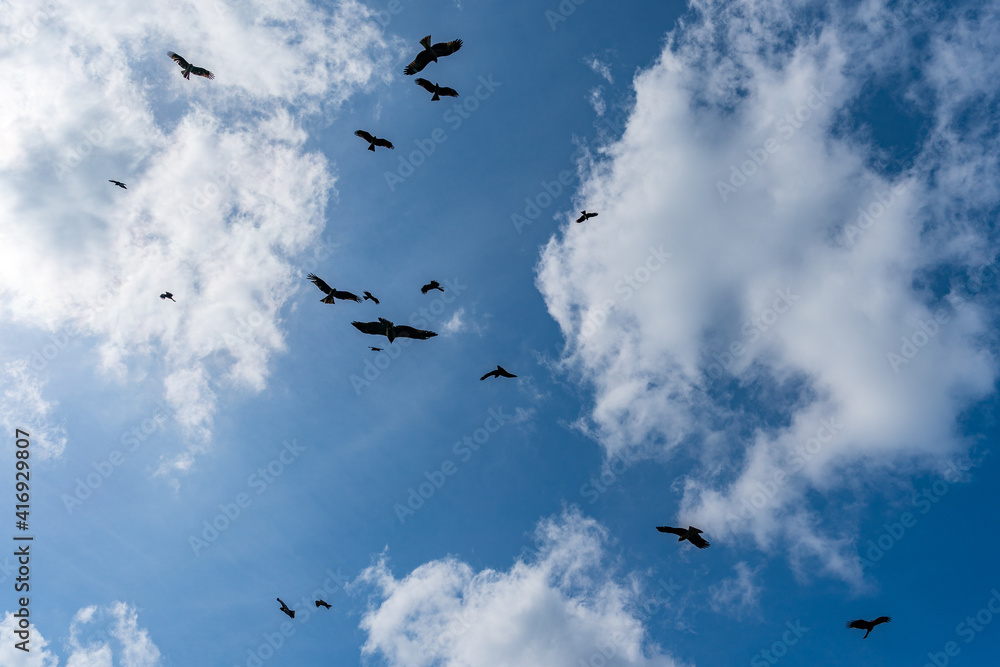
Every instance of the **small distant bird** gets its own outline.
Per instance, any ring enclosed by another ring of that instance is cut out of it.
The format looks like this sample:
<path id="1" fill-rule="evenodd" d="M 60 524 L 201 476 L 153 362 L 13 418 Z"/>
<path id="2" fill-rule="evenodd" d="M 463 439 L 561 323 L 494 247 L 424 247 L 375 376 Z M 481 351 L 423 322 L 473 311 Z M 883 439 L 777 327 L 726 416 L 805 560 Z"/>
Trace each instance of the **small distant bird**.
<path id="1" fill-rule="evenodd" d="M 486 374 L 481 377 L 481 381 L 487 379 L 488 377 L 492 377 L 501 378 L 499 377 L 514 378 L 518 376 L 510 373 L 498 365 L 496 370 L 490 372 Z"/>
<path id="2" fill-rule="evenodd" d="M 591 218 L 596 217 L 600 214 L 596 213 L 589 213 L 585 210 L 581 211 L 581 215 L 576 221 L 577 223 L 581 223 Z"/>
<path id="3" fill-rule="evenodd" d="M 122 182 L 115 180 L 109 179 L 109 182 L 111 182 L 121 188 L 126 189 L 127 189 L 126 185 Z"/>
<path id="4" fill-rule="evenodd" d="M 425 285 L 421 287 L 421 292 L 425 294 L 434 289 L 444 292 L 444 290 L 437 281 L 433 280 Z"/>
<path id="5" fill-rule="evenodd" d="M 172 301 L 176 302 L 173 298 L 173 294 L 169 292 L 165 292 L 159 296 L 162 299 L 169 299 Z"/>
<path id="6" fill-rule="evenodd" d="M 423 78 L 417 78 L 415 83 L 429 92 L 433 93 L 432 101 L 440 101 L 440 96 L 457 97 L 459 96 L 457 91 L 448 87 L 442 87 Z"/>
<path id="7" fill-rule="evenodd" d="M 336 299 L 355 301 L 361 303 L 362 299 L 351 292 L 338 290 L 330 287 L 326 282 L 311 273 L 306 276 L 310 280 L 322 291 L 329 296 L 321 300 L 321 303 L 334 304 Z"/>
<path id="8" fill-rule="evenodd" d="M 378 299 L 371 294 L 370 292 L 366 291 L 364 293 L 364 300 L 371 300 L 377 305 L 380 303 Z"/>
<path id="9" fill-rule="evenodd" d="M 865 629 L 866 633 L 863 638 L 867 638 L 868 635 L 876 625 L 889 622 L 891 621 L 891 617 L 883 616 L 871 621 L 861 620 L 862 619 L 850 621 L 845 624 L 847 628 Z"/>
<path id="10" fill-rule="evenodd" d="M 379 138 L 363 130 L 357 130 L 355 133 L 356 136 L 360 137 L 369 142 L 368 150 L 374 152 L 376 145 L 390 149 L 395 149 L 392 143 L 385 139 Z"/>
<path id="11" fill-rule="evenodd" d="M 420 330 L 406 325 L 395 325 L 390 321 L 380 317 L 377 322 L 352 322 L 353 326 L 363 333 L 371 335 L 385 335 L 391 344 L 395 338 L 411 338 L 420 340 L 424 340 L 439 335 L 434 332 L 424 330 Z"/>
<path id="12" fill-rule="evenodd" d="M 687 540 L 700 549 L 708 548 L 711 544 L 700 536 L 701 530 L 689 525 L 687 529 L 664 526 L 660 526 L 656 529 L 661 532 L 675 534 L 680 536 L 678 541 L 682 541 Z"/>
<path id="13" fill-rule="evenodd" d="M 179 55 L 173 52 L 168 52 L 168 55 L 184 70 L 182 76 L 186 79 L 190 80 L 190 74 L 192 74 L 210 79 L 215 79 L 214 74 L 206 69 L 194 66 Z"/>
<path id="14" fill-rule="evenodd" d="M 330 609 L 331 605 L 326 602 L 322 600 L 316 600 L 314 605 L 318 608 L 321 606 L 325 608 Z"/>
<path id="15" fill-rule="evenodd" d="M 370 350 L 378 352 L 383 351 L 383 348 L 376 347 L 372 346 L 368 346 L 370 347 Z"/>
<path id="16" fill-rule="evenodd" d="M 460 39 L 449 42 L 431 45 L 431 36 L 429 35 L 421 39 L 420 43 L 424 48 L 404 70 L 404 74 L 411 75 L 421 71 L 425 66 L 431 62 L 437 62 L 439 57 L 444 57 L 450 55 L 459 50 L 462 46 L 462 40 Z"/>
<path id="17" fill-rule="evenodd" d="M 295 611 L 290 609 L 280 598 L 276 598 L 281 605 L 281 611 L 288 615 L 290 618 L 294 619 L 295 615 Z"/>

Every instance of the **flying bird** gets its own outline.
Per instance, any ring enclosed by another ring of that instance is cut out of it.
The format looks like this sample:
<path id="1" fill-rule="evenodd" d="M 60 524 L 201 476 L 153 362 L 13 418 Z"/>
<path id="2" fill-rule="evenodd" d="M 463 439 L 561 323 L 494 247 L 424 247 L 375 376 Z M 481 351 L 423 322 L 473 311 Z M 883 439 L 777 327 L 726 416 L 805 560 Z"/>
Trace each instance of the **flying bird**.
<path id="1" fill-rule="evenodd" d="M 162 299 L 169 299 L 172 301 L 176 302 L 173 298 L 173 294 L 167 291 L 160 295 L 161 300 Z"/>
<path id="2" fill-rule="evenodd" d="M 433 280 L 425 285 L 421 287 L 421 292 L 425 294 L 434 289 L 444 292 L 444 290 L 437 281 Z"/>
<path id="3" fill-rule="evenodd" d="M 385 139 L 379 138 L 363 130 L 357 130 L 355 133 L 356 136 L 360 137 L 369 142 L 368 150 L 374 152 L 376 145 L 390 149 L 395 149 L 392 143 Z"/>
<path id="4" fill-rule="evenodd" d="M 675 534 L 679 536 L 679 541 L 687 540 L 700 549 L 708 548 L 711 544 L 700 536 L 701 530 L 689 525 L 688 529 L 680 528 L 676 528 L 668 526 L 660 526 L 656 529 L 661 532 Z"/>
<path id="5" fill-rule="evenodd" d="M 326 282 L 311 273 L 306 276 L 310 280 L 322 291 L 328 295 L 328 296 L 320 301 L 324 303 L 331 304 L 335 303 L 336 299 L 355 301 L 361 303 L 362 299 L 351 292 L 338 290 L 330 287 Z"/>
<path id="6" fill-rule="evenodd" d="M 110 182 L 123 189 L 127 189 L 126 185 L 122 182 L 115 180 L 109 179 L 109 183 Z"/>
<path id="7" fill-rule="evenodd" d="M 851 621 L 846 623 L 847 628 L 865 629 L 866 633 L 863 638 L 867 638 L 868 635 L 876 625 L 889 622 L 891 621 L 891 617 L 883 616 L 871 621 L 868 621 L 860 619 Z"/>
<path id="8" fill-rule="evenodd" d="M 457 97 L 459 96 L 457 91 L 448 87 L 443 87 L 422 78 L 417 78 L 415 83 L 429 92 L 433 94 L 432 101 L 440 101 L 440 96 Z"/>
<path id="9" fill-rule="evenodd" d="M 364 300 L 371 300 L 377 305 L 380 303 L 378 299 L 371 294 L 370 292 L 366 291 L 364 293 Z"/>
<path id="10" fill-rule="evenodd" d="M 385 335 L 391 344 L 395 338 L 410 338 L 424 340 L 439 335 L 434 332 L 424 330 L 420 330 L 406 325 L 395 325 L 390 321 L 380 317 L 377 322 L 352 322 L 353 326 L 363 333 L 371 335 Z"/>
<path id="11" fill-rule="evenodd" d="M 518 376 L 510 373 L 498 365 L 496 370 L 490 372 L 486 374 L 481 377 L 481 381 L 486 379 L 491 376 L 498 378 L 503 377 L 510 378 L 514 378 Z"/>
<path id="12" fill-rule="evenodd" d="M 447 56 L 459 50 L 462 46 L 462 40 L 460 39 L 449 42 L 431 45 L 431 36 L 429 35 L 420 40 L 420 43 L 424 48 L 404 70 L 404 74 L 411 75 L 421 71 L 425 66 L 431 62 L 437 62 L 439 57 Z"/>
<path id="13" fill-rule="evenodd" d="M 276 598 L 281 605 L 281 611 L 288 615 L 290 618 L 294 619 L 295 615 L 295 611 L 290 609 L 280 598 Z"/>
<path id="14" fill-rule="evenodd" d="M 375 352 L 383 351 L 383 348 L 376 347 L 372 346 L 369 346 L 371 351 L 377 351 Z"/>
<path id="15" fill-rule="evenodd" d="M 331 605 L 326 602 L 322 600 L 316 600 L 314 605 L 318 608 L 321 606 L 325 608 L 330 609 Z"/>
<path id="16" fill-rule="evenodd" d="M 576 221 L 577 223 L 581 223 L 591 218 L 598 216 L 598 213 L 589 213 L 585 210 L 581 211 L 581 215 Z"/>
<path id="17" fill-rule="evenodd" d="M 182 76 L 186 79 L 190 80 L 190 74 L 192 74 L 210 79 L 214 79 L 215 77 L 213 73 L 203 68 L 194 66 L 179 55 L 173 52 L 168 52 L 168 55 L 184 70 Z"/>

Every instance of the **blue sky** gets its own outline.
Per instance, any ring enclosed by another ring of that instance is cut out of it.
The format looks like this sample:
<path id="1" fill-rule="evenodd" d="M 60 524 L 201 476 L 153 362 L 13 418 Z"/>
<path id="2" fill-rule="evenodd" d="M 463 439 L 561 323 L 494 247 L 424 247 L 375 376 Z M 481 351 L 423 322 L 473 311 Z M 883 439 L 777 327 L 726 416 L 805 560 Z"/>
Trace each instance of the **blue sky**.
<path id="1" fill-rule="evenodd" d="M 31 653 L 16 650 L 13 558 L 0 556 L 0 667 L 211 665 L 800 665 L 990 664 L 1000 638 L 993 510 L 998 282 L 995 223 L 1000 195 L 997 92 L 1000 14 L 988 3 L 841 3 L 355 2 L 86 3 L 52 3 L 3 11 L 0 50 L 7 74 L 0 117 L 0 417 L 5 427 L 0 496 L 13 499 L 15 428 L 31 432 Z M 428 32 L 435 42 L 462 38 L 463 48 L 420 74 L 461 94 L 435 103 L 402 72 Z M 440 333 L 428 341 L 374 339 L 349 325 L 382 317 Z M 373 292 L 382 302 L 322 304 L 308 272 L 341 289 Z M 700 526 L 713 546 L 699 551 L 653 529 L 659 524 Z M 184 81 L 168 49 L 216 74 Z M 893 616 L 864 640 L 845 620 Z M 366 151 L 357 128 L 391 139 L 396 150 Z M 499 363 L 518 379 L 479 381 Z M 298 610 L 294 622 L 279 611 L 276 596 Z M 583 208 L 601 214 L 579 226 L 573 222 Z M 419 293 L 435 278 L 446 292 Z"/>

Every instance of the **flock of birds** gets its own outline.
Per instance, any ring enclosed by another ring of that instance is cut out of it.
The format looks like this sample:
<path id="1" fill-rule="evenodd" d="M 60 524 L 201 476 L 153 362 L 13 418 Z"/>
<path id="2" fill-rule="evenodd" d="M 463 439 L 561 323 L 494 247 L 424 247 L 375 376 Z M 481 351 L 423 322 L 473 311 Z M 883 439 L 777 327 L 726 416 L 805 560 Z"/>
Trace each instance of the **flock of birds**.
<path id="1" fill-rule="evenodd" d="M 398 325 L 380 316 L 377 321 L 369 322 L 354 321 L 351 325 L 364 334 L 388 337 L 390 345 L 396 338 L 408 338 L 424 340 L 437 336 L 437 333 L 404 325 Z M 422 71 L 428 64 L 458 51 L 462 46 L 462 39 L 433 44 L 429 35 L 419 41 L 424 48 L 404 69 L 404 74 L 410 76 Z M 316 275 L 309 273 L 306 277 L 327 295 L 320 302 L 327 304 L 335 304 L 337 300 L 361 303 L 369 300 L 379 306 L 380 300 L 367 291 L 363 291 L 363 298 L 351 292 L 333 288 Z M 699 549 L 709 548 L 710 543 L 700 535 L 704 532 L 696 527 L 681 528 L 668 526 L 657 526 L 659 532 L 678 535 L 678 542 L 687 541 Z M 211 71 L 193 65 L 179 55 L 171 51 L 167 54 L 183 69 L 182 76 L 189 81 L 192 74 L 210 79 L 216 78 Z M 431 101 L 439 101 L 441 96 L 458 97 L 459 93 L 453 88 L 441 86 L 426 79 L 418 78 L 415 83 L 432 94 Z M 882 616 L 870 621 L 860 619 L 848 621 L 845 626 L 850 629 L 865 629 L 865 639 L 876 625 L 892 621 L 890 616 Z M 377 146 L 394 150 L 393 143 L 363 130 L 357 130 L 354 134 L 369 143 L 367 150 L 374 152 Z M 498 364 L 496 369 L 483 375 L 481 381 L 491 377 L 498 378 L 517 378 Z M 423 295 L 433 290 L 445 291 L 437 281 L 433 280 L 419 288 Z M 599 215 L 584 209 L 574 222 L 581 223 Z M 281 599 L 277 597 L 282 612 L 294 619 L 295 611 L 289 608 Z M 174 301 L 172 292 L 165 291 L 159 298 Z M 324 600 L 315 600 L 316 607 L 332 608 Z M 126 184 L 116 180 L 108 179 L 112 184 L 127 190 Z M 384 348 L 369 346 L 370 350 L 380 352 Z"/>

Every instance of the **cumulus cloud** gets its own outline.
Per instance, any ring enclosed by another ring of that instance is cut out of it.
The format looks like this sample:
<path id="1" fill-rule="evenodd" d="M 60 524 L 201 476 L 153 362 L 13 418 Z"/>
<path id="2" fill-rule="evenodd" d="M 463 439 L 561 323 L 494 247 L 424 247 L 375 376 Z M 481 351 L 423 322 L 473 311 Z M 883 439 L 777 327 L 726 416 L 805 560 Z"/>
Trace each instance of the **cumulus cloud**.
<path id="1" fill-rule="evenodd" d="M 160 653 L 145 629 L 138 627 L 138 614 L 135 608 L 120 601 L 106 607 L 89 606 L 78 610 L 70 624 L 69 638 L 66 643 L 66 667 L 156 667 L 161 664 Z M 17 620 L 11 612 L 7 612 L 0 626 L 0 664 L 30 667 L 57 667 L 59 659 L 34 625 L 30 627 L 29 652 L 25 653 L 14 646 L 20 639 L 14 634 L 18 627 Z"/>
<path id="2" fill-rule="evenodd" d="M 507 571 L 475 571 L 467 564 L 451 557 L 426 563 L 401 579 L 396 579 L 383 558 L 359 577 L 376 588 L 376 601 L 360 622 L 368 637 L 362 653 L 381 655 L 389 665 L 421 666 L 425 665 L 503 667 L 526 665 L 576 666 L 580 664 L 602 664 L 618 667 L 640 665 L 665 667 L 679 664 L 650 641 L 634 607 L 639 599 L 632 584 L 616 581 L 605 562 L 606 530 L 574 509 L 559 517 L 542 521 L 535 532 L 540 547 L 532 563 L 519 560 Z"/>
<path id="3" fill-rule="evenodd" d="M 28 360 L 6 362 L 0 370 L 0 386 L 4 387 L 0 400 L 0 420 L 6 432 L 13 433 L 18 429 L 27 431 L 31 449 L 31 456 L 41 460 L 61 456 L 66 444 L 66 433 L 64 427 L 50 422 L 50 416 L 55 404 L 43 398 L 42 391 L 46 382 L 30 370 Z"/>
<path id="4" fill-rule="evenodd" d="M 0 49 L 0 62 L 10 74 L 0 115 L 0 163 L 7 177 L 0 186 L 0 217 L 7 221 L 0 233 L 0 317 L 29 329 L 91 337 L 103 372 L 116 379 L 156 378 L 188 441 L 187 450 L 175 453 L 164 469 L 184 470 L 209 441 L 219 389 L 263 390 L 273 356 L 285 348 L 279 313 L 299 284 L 296 265 L 304 254 L 325 258 L 331 250 L 321 238 L 328 198 L 335 194 L 335 179 L 324 156 L 305 148 L 309 123 L 333 113 L 350 95 L 389 77 L 394 53 L 365 5 L 347 0 L 326 10 L 306 1 L 205 3 L 179 11 L 169 2 L 68 4 L 54 0 L 43 9 L 18 7 L 0 17 L 0 33 L 8 37 Z M 182 78 L 167 49 L 215 72 L 216 80 Z M 174 293 L 177 304 L 156 298 L 164 289 Z M 127 191 L 112 186 L 109 177 L 126 182 Z"/>
<path id="5" fill-rule="evenodd" d="M 998 200 L 996 119 L 985 113 L 955 115 L 998 93 L 979 73 L 966 77 L 956 63 L 978 48 L 999 55 L 996 8 L 986 8 L 976 26 L 953 18 L 921 27 L 935 32 L 926 60 L 914 59 L 906 36 L 886 37 L 889 25 L 907 25 L 906 9 L 867 3 L 861 8 L 870 23 L 841 8 L 818 20 L 797 7 L 775 4 L 702 2 L 671 37 L 657 62 L 634 79 L 635 103 L 623 135 L 586 168 L 574 209 L 597 210 L 608 224 L 573 225 L 549 241 L 538 267 L 537 284 L 568 342 L 563 364 L 595 389 L 594 405 L 582 427 L 600 440 L 609 457 L 622 453 L 664 460 L 689 447 L 697 463 L 685 476 L 680 515 L 725 540 L 746 534 L 767 550 L 782 542 L 798 572 L 816 568 L 861 586 L 849 517 L 820 519 L 806 500 L 808 492 L 832 493 L 846 486 L 876 488 L 895 463 L 937 470 L 946 457 L 965 446 L 958 432 L 958 413 L 991 393 L 997 372 L 986 304 L 996 275 L 982 211 Z M 859 97 L 873 68 L 913 61 L 925 68 L 914 95 L 948 101 L 925 110 L 933 125 L 912 165 L 888 165 L 856 120 Z M 879 45 L 870 61 L 866 46 Z"/>

